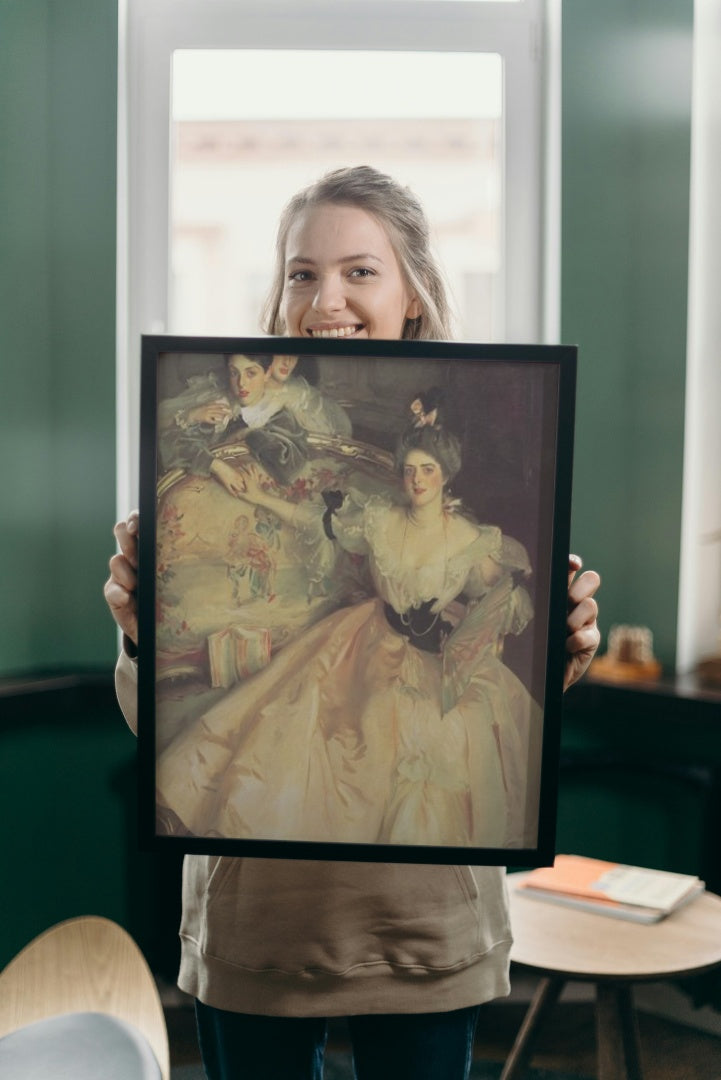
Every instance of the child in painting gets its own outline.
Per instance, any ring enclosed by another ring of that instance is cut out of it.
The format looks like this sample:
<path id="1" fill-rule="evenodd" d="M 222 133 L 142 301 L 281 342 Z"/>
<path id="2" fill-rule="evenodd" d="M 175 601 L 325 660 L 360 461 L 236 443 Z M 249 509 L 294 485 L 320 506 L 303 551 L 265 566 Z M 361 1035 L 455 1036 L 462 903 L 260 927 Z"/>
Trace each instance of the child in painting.
<path id="1" fill-rule="evenodd" d="M 314 383 L 316 375 L 314 358 L 305 356 L 297 357 L 287 354 L 274 356 L 270 368 L 270 378 L 267 385 L 268 392 L 277 397 L 307 431 L 319 434 L 351 436 L 351 421 L 342 406 L 318 390 Z"/>
<path id="2" fill-rule="evenodd" d="M 267 354 L 248 355 L 236 354 L 226 357 L 227 392 L 223 393 L 214 375 L 206 376 L 202 387 L 196 382 L 180 397 L 163 403 L 159 415 L 159 455 L 163 470 L 182 468 L 197 475 L 212 475 L 233 495 L 240 494 L 243 486 L 238 470 L 212 452 L 219 446 L 230 441 L 234 434 L 245 442 L 257 462 L 280 484 L 288 484 L 307 461 L 307 433 L 277 395 L 266 393 L 273 357 Z M 198 401 L 199 396 L 209 399 Z"/>
<path id="3" fill-rule="evenodd" d="M 329 498 L 321 541 L 320 510 L 287 502 L 247 475 L 245 498 L 303 532 L 319 560 L 329 556 L 329 538 L 348 551 L 367 556 L 377 597 L 330 615 L 277 655 L 268 668 L 228 695 L 171 744 L 158 763 L 159 802 L 173 811 L 191 834 L 343 842 L 510 847 L 535 845 L 536 817 L 526 812 L 529 778 L 536 776 L 540 761 L 530 759 L 539 710 L 499 656 L 505 634 L 521 632 L 532 615 L 530 599 L 518 580 L 531 571 L 525 550 L 495 527 L 475 525 L 448 496 L 448 485 L 461 467 L 458 439 L 443 426 L 437 405 L 434 424 L 410 427 L 398 444 L 397 466 L 403 480 L 404 502 L 395 503 L 385 496 Z"/>
<path id="4" fill-rule="evenodd" d="M 180 396 L 161 402 L 159 410 L 159 452 L 162 469 L 183 468 L 196 475 L 212 475 L 234 496 L 243 488 L 237 470 L 212 451 L 231 441 L 234 435 L 246 443 L 256 461 L 281 485 L 290 484 L 308 458 L 307 432 L 350 435 L 351 425 L 343 409 L 312 386 L 300 375 L 292 378 L 299 360 L 291 355 L 229 355 L 226 359 L 227 390 L 223 389 L 214 373 L 195 377 Z"/>

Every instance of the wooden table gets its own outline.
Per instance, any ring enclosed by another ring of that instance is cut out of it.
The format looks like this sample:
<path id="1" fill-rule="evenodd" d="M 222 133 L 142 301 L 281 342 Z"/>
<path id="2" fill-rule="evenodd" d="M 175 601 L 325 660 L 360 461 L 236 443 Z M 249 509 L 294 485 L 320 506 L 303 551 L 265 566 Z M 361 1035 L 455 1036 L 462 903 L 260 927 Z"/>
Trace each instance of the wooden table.
<path id="1" fill-rule="evenodd" d="M 501 1076 L 501 1080 L 520 1080 L 531 1058 L 536 1033 L 567 981 L 594 982 L 596 989 L 596 1020 L 599 1080 L 642 1080 L 637 1027 L 632 998 L 632 984 L 699 974 L 721 965 L 721 898 L 708 891 L 657 924 L 642 924 L 590 913 L 526 897 L 516 887 L 526 874 L 508 874 L 514 942 L 510 959 L 542 976 Z"/>

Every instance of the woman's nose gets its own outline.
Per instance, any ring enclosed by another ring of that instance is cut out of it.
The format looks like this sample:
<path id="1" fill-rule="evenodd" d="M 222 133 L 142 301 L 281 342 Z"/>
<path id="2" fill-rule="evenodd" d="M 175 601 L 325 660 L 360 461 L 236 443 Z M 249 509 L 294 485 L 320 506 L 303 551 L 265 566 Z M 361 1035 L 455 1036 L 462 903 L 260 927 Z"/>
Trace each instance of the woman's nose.
<path id="1" fill-rule="evenodd" d="M 320 313 L 324 314 L 336 312 L 342 309 L 345 305 L 342 283 L 336 275 L 326 275 L 319 278 L 313 304 L 314 309 Z"/>

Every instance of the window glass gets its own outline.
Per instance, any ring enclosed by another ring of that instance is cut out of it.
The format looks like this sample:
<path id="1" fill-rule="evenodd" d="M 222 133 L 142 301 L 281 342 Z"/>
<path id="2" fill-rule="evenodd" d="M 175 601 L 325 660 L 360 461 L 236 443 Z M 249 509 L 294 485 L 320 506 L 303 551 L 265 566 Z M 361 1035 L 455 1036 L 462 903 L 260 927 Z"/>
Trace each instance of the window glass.
<path id="1" fill-rule="evenodd" d="M 347 165 L 371 164 L 410 186 L 421 199 L 430 217 L 435 250 L 446 273 L 457 317 L 457 337 L 492 341 L 502 334 L 503 216 L 503 61 L 496 54 L 372 51 L 175 50 L 172 67 L 172 115 L 169 331 L 177 333 L 251 333 L 259 330 L 259 315 L 271 275 L 275 228 L 283 205 L 293 193 L 328 170 Z"/>
<path id="2" fill-rule="evenodd" d="M 554 197 L 558 155 L 557 57 L 560 32 L 559 0 L 446 2 L 424 0 L 305 0 L 124 0 L 119 5 L 118 212 L 118 509 L 123 513 L 136 501 L 140 338 L 143 333 L 255 334 L 269 279 L 275 226 L 283 204 L 300 187 L 332 168 L 363 161 L 384 169 L 414 189 L 430 213 L 438 259 L 445 266 L 458 315 L 455 337 L 477 340 L 550 341 L 557 339 L 558 209 Z"/>

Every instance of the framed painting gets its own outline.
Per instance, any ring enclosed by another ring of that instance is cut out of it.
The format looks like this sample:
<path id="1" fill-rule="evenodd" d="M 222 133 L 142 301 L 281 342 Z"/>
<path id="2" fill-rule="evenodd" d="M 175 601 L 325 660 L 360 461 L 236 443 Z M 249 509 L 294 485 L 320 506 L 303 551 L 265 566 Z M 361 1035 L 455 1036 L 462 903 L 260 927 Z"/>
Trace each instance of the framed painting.
<path id="1" fill-rule="evenodd" d="M 139 561 L 139 748 L 141 771 L 141 839 L 144 847 L 213 854 L 404 862 L 542 865 L 553 859 L 565 635 L 576 351 L 571 347 L 273 338 L 196 338 L 149 336 L 142 340 L 141 528 Z"/>

